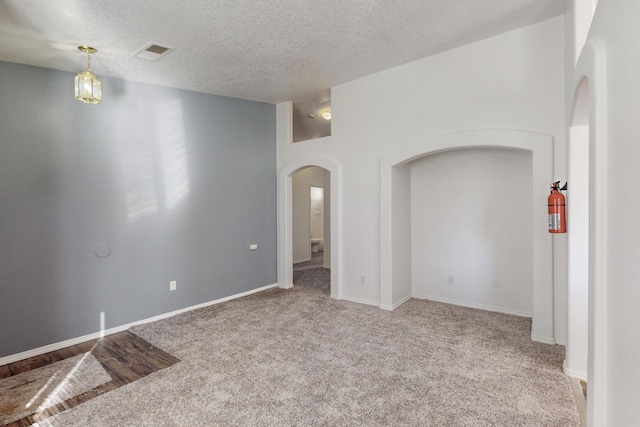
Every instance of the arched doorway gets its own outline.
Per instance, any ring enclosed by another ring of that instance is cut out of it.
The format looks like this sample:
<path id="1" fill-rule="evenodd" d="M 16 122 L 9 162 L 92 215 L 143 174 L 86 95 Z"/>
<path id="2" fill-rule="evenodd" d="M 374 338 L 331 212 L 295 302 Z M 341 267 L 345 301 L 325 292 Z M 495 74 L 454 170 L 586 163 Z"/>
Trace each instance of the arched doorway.
<path id="1" fill-rule="evenodd" d="M 331 190 L 330 185 L 330 173 L 325 169 L 315 166 L 299 169 L 293 175 L 292 214 L 293 228 L 292 232 L 293 248 L 293 275 L 294 285 L 299 285 L 330 296 L 330 270 L 331 266 L 330 257 L 331 250 L 330 229 L 330 214 L 331 210 L 330 201 Z"/>
<path id="2" fill-rule="evenodd" d="M 381 163 L 381 308 L 392 310 L 411 297 L 411 276 L 406 264 L 411 257 L 410 230 L 409 196 L 407 191 L 409 176 L 408 163 L 422 157 L 447 151 L 469 148 L 501 148 L 531 151 L 532 166 L 533 226 L 532 235 L 533 303 L 532 340 L 555 344 L 554 323 L 553 251 L 552 239 L 547 230 L 547 220 L 546 201 L 549 183 L 553 180 L 553 138 L 547 135 L 523 131 L 481 129 L 441 135 L 419 141 L 386 156 Z"/>
<path id="3" fill-rule="evenodd" d="M 307 167 L 314 166 L 325 169 L 329 173 L 330 196 L 329 200 L 330 206 L 330 213 L 329 218 L 330 226 L 329 243 L 330 247 L 331 285 L 331 298 L 342 299 L 342 293 L 340 279 L 340 225 L 339 216 L 340 208 L 339 199 L 340 185 L 338 164 L 332 159 L 322 156 L 316 155 L 303 157 L 290 162 L 282 168 L 279 175 L 278 204 L 279 208 L 278 217 L 278 282 L 281 288 L 292 288 L 293 281 L 293 176 L 296 172 Z"/>

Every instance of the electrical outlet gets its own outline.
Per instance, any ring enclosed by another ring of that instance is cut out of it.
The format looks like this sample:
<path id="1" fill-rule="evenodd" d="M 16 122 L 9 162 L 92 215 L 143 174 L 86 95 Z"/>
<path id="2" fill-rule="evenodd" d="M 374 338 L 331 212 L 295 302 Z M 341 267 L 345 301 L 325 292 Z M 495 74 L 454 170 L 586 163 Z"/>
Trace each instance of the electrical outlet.
<path id="1" fill-rule="evenodd" d="M 448 285 L 454 285 L 454 276 L 448 276 Z"/>
<path id="2" fill-rule="evenodd" d="M 365 276 L 362 276 L 361 274 L 360 279 L 360 284 L 362 285 L 366 284 L 366 280 Z"/>
<path id="3" fill-rule="evenodd" d="M 177 287 L 177 281 L 170 281 L 170 291 L 175 291 Z"/>
<path id="4" fill-rule="evenodd" d="M 492 284 L 493 288 L 497 288 L 501 287 L 499 285 L 499 281 L 498 279 L 494 279 Z"/>

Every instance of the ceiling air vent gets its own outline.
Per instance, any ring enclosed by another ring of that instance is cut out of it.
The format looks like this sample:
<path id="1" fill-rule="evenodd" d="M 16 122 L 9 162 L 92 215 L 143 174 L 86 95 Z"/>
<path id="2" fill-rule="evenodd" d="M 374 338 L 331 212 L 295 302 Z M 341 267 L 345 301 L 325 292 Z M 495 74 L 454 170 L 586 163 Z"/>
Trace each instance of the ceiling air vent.
<path id="1" fill-rule="evenodd" d="M 151 61 L 156 61 L 165 56 L 175 48 L 171 47 L 165 46 L 160 45 L 150 42 L 141 49 L 134 53 L 132 56 L 140 58 Z"/>

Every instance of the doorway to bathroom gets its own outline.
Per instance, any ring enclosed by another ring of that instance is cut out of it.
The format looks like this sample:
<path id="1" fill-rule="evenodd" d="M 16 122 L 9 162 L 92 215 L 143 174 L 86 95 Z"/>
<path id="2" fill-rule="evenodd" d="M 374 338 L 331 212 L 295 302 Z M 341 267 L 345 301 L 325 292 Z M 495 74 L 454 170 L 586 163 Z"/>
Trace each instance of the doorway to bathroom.
<path id="1" fill-rule="evenodd" d="M 330 198 L 329 194 L 330 172 L 320 167 L 312 166 L 301 169 L 293 175 L 292 223 L 293 263 L 293 286 L 301 286 L 330 296 L 331 291 L 330 254 Z"/>

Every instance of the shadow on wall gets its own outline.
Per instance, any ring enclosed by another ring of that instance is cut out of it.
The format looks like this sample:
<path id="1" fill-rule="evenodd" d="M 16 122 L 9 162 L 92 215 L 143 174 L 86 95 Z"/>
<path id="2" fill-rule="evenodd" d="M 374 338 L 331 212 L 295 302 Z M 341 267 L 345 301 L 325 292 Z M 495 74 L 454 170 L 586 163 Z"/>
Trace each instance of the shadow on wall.
<path id="1" fill-rule="evenodd" d="M 177 206 L 189 194 L 189 185 L 186 142 L 181 100 L 172 100 L 154 106 L 155 111 L 142 113 L 149 115 L 155 126 L 141 126 L 134 129 L 130 127 L 120 127 L 126 134 L 119 133 L 117 136 L 121 149 L 117 152 L 122 156 L 118 164 L 122 165 L 121 173 L 126 195 L 127 215 L 129 221 L 160 211 L 167 211 Z M 150 130 L 155 136 L 149 136 Z M 129 123 L 127 117 L 122 119 Z"/>

